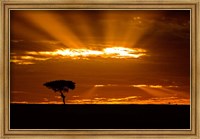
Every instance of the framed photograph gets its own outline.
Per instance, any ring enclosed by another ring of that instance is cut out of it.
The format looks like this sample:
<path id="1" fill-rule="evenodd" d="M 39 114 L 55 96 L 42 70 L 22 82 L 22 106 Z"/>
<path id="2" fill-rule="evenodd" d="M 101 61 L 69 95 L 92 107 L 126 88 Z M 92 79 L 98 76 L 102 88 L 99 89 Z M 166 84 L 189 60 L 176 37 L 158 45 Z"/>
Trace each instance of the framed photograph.
<path id="1" fill-rule="evenodd" d="M 74 1 L 69 0 L 61 1 L 34 0 L 30 1 L 6 0 L 1 2 L 2 21 L 1 26 L 2 32 L 0 52 L 1 60 L 1 88 L 0 105 L 1 137 L 16 138 L 22 137 L 33 138 L 37 137 L 74 138 L 134 138 L 145 138 L 149 137 L 158 138 L 199 138 L 199 92 L 199 34 L 199 1 L 146 1 L 103 1 L 98 0 Z"/>

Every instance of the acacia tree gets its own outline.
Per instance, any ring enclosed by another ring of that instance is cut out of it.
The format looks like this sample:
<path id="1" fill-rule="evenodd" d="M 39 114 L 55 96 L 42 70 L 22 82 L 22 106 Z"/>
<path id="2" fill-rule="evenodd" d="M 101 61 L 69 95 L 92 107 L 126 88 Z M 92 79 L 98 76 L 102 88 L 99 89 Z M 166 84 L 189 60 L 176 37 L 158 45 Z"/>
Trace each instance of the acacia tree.
<path id="1" fill-rule="evenodd" d="M 61 80 L 54 80 L 56 81 L 52 81 L 44 83 L 43 85 L 50 89 L 51 89 L 55 92 L 59 92 L 61 97 L 62 97 L 63 103 L 64 105 L 65 103 L 65 97 L 64 93 L 68 92 L 70 88 L 71 89 L 73 89 L 71 90 L 75 89 L 75 83 L 71 81 Z"/>

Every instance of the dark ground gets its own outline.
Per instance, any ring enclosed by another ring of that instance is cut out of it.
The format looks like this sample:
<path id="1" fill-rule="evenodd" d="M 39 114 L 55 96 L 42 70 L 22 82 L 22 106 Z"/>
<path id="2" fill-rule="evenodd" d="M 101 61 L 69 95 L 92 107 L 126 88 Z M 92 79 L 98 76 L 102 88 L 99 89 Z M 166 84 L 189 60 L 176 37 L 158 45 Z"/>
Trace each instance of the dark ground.
<path id="1" fill-rule="evenodd" d="M 10 128 L 13 129 L 190 129 L 190 105 L 88 105 L 67 105 L 37 104 L 10 104 Z"/>

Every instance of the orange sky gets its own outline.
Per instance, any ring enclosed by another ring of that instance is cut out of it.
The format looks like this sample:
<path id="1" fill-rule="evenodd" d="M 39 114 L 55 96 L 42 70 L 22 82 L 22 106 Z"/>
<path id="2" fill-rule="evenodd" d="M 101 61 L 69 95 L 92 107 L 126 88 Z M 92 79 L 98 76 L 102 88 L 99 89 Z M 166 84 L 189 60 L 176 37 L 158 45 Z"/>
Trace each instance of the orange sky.
<path id="1" fill-rule="evenodd" d="M 66 103 L 79 104 L 179 104 L 190 104 L 190 10 L 11 10 L 10 15 L 10 67 L 11 103 L 37 103 L 52 104 L 62 103 L 59 93 L 55 93 L 43 86 L 43 83 L 54 80 L 73 80 L 76 84 L 76 90 L 70 90 L 67 94 L 67 98 Z"/>

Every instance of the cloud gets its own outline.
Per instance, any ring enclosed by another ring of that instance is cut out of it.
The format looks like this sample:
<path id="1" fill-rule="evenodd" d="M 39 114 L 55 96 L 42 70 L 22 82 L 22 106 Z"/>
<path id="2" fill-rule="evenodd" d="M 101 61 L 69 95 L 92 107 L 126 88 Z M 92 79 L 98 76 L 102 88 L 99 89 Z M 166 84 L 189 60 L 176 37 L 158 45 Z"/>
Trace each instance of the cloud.
<path id="1" fill-rule="evenodd" d="M 18 64 L 33 64 L 38 61 L 45 61 L 51 59 L 67 58 L 70 59 L 85 59 L 87 60 L 95 58 L 100 59 L 98 58 L 105 59 L 109 59 L 107 58 L 116 59 L 135 59 L 146 55 L 146 50 L 145 50 L 138 48 L 134 48 L 116 47 L 112 47 L 108 48 L 103 48 L 102 50 L 86 49 L 81 48 L 77 49 L 78 48 L 57 49 L 53 51 L 29 51 L 24 53 L 19 56 L 15 53 L 11 53 L 11 62 Z"/>
<path id="2" fill-rule="evenodd" d="M 98 88 L 99 87 L 128 87 L 143 88 L 143 87 L 150 88 L 159 88 L 157 89 L 162 88 L 179 88 L 179 86 L 175 85 L 160 85 L 156 84 L 158 85 L 144 84 L 137 84 L 133 85 L 123 84 L 124 85 L 118 84 L 98 84 L 93 86 Z"/>
<path id="3" fill-rule="evenodd" d="M 28 55 L 16 56 L 16 54 L 11 54 L 11 57 L 10 62 L 13 63 L 21 65 L 27 65 L 34 64 L 39 61 L 45 61 L 49 59 L 47 56 L 46 58 L 44 57 L 32 56 Z"/>
<path id="4" fill-rule="evenodd" d="M 190 99 L 187 99 L 175 97 L 165 97 L 161 98 L 152 98 L 143 100 L 139 100 L 138 103 L 141 104 L 190 104 Z"/>
<path id="5" fill-rule="evenodd" d="M 133 96 L 135 97 L 119 98 L 111 98 L 109 99 L 105 98 L 89 99 L 85 99 L 67 100 L 67 102 L 65 103 L 70 104 L 172 104 L 185 105 L 189 105 L 190 103 L 190 99 L 183 98 L 181 99 L 177 97 L 172 97 L 156 98 L 144 99 L 140 97 L 137 97 Z M 63 104 L 63 102 L 61 101 L 47 101 L 46 99 L 42 101 L 12 101 L 11 104 Z"/>
<path id="6" fill-rule="evenodd" d="M 185 98 L 171 97 L 164 97 L 160 98 L 155 97 L 147 99 L 140 96 L 129 96 L 131 97 L 115 98 L 102 98 L 86 99 L 80 99 L 72 100 L 68 100 L 67 103 L 72 104 L 190 104 L 190 99 Z"/>
<path id="7" fill-rule="evenodd" d="M 141 97 L 139 96 L 128 96 L 130 97 L 116 98 L 108 98 L 107 100 L 108 102 L 121 103 L 130 103 L 128 102 L 136 99 Z"/>

